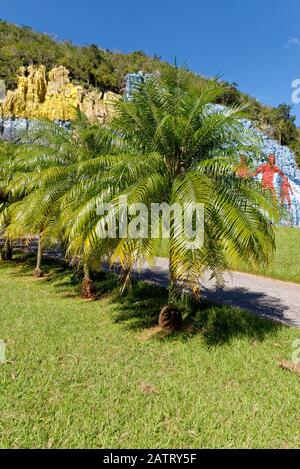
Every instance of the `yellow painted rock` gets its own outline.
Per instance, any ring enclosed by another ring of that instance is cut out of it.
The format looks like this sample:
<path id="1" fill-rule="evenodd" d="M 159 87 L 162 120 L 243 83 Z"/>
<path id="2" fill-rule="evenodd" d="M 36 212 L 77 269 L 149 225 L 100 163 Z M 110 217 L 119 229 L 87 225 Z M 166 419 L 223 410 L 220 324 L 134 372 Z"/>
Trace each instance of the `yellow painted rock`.
<path id="1" fill-rule="evenodd" d="M 2 104 L 2 117 L 47 118 L 53 120 L 59 119 L 68 121 L 74 119 L 76 115 L 76 109 L 80 109 L 85 114 L 91 122 L 106 122 L 114 113 L 114 109 L 113 102 L 121 97 L 113 92 L 103 93 L 97 89 L 89 90 L 85 90 L 82 86 L 73 84 L 69 77 L 69 71 L 63 66 L 55 67 L 47 73 L 44 65 L 36 66 L 31 65 L 27 67 L 21 67 L 18 71 L 17 88 L 14 90 L 8 90 Z"/>

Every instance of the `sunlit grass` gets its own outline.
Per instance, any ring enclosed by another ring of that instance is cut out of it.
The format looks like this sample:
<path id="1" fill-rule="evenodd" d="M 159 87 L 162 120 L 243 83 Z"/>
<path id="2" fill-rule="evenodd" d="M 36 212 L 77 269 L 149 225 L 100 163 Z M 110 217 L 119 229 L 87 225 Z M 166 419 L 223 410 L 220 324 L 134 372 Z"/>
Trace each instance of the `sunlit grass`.
<path id="1" fill-rule="evenodd" d="M 250 269 L 242 263 L 238 263 L 232 267 L 236 270 L 258 274 L 265 276 L 288 281 L 300 283 L 300 228 L 278 227 L 276 230 L 276 252 L 273 260 L 267 268 L 254 270 L 254 271 Z"/>
<path id="2" fill-rule="evenodd" d="M 7 344 L 7 363 L 0 365 L 0 447 L 110 447 L 114 448 L 139 447 L 167 448 L 228 447 L 300 447 L 299 388 L 300 376 L 278 368 L 277 359 L 290 359 L 293 341 L 300 336 L 300 331 L 254 317 L 235 309 L 205 303 L 193 317 L 186 320 L 185 332 L 164 336 L 156 327 L 159 308 L 166 301 L 164 289 L 139 283 L 131 295 L 118 300 L 114 278 L 103 275 L 97 284 L 102 296 L 96 301 L 83 301 L 78 298 L 78 285 L 71 272 L 53 264 L 46 266 L 46 278 L 35 281 L 31 276 L 32 265 L 20 262 L 0 264 L 0 336 Z"/>

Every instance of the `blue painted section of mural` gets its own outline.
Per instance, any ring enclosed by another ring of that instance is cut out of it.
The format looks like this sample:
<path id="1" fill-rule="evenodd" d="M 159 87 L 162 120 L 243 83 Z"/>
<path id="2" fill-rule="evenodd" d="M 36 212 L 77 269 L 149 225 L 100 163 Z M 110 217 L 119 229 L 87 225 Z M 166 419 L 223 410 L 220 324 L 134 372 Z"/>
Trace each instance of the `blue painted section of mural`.
<path id="1" fill-rule="evenodd" d="M 145 82 L 145 80 L 149 79 L 151 77 L 155 76 L 154 74 L 146 73 L 139 71 L 140 72 L 127 74 L 127 75 L 125 79 L 125 87 L 124 96 L 126 100 L 130 100 L 132 99 L 132 95 L 135 89 L 137 89 L 139 85 Z"/>
<path id="2" fill-rule="evenodd" d="M 0 118 L 0 139 L 6 140 L 13 141 L 18 139 L 22 133 L 29 130 L 34 128 L 38 121 L 21 118 Z M 57 121 L 56 122 L 58 125 L 67 129 L 71 127 L 71 122 Z"/>

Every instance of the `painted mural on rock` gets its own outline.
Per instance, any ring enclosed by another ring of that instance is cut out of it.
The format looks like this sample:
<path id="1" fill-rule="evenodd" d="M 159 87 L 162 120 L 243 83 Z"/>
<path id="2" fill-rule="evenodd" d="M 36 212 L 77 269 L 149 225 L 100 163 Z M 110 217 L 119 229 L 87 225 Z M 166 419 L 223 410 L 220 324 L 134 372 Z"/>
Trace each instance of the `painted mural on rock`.
<path id="1" fill-rule="evenodd" d="M 292 150 L 285 146 L 280 145 L 277 141 L 269 137 L 259 130 L 253 128 L 252 122 L 248 120 L 241 120 L 246 129 L 252 129 L 256 134 L 258 138 L 262 143 L 261 157 L 253 162 L 254 168 L 259 169 L 268 162 L 268 158 L 271 154 L 275 156 L 275 160 L 274 164 L 278 167 L 278 171 L 274 171 L 270 187 L 272 191 L 274 186 L 274 192 L 279 201 L 287 211 L 287 216 L 285 220 L 282 220 L 281 224 L 288 224 L 296 227 L 300 227 L 300 171 L 297 166 L 295 156 Z M 135 89 L 149 77 L 154 75 L 139 72 L 127 75 L 125 85 L 125 98 L 130 100 Z M 220 105 L 215 105 L 210 107 L 209 112 L 224 112 L 225 108 Z M 261 180 L 263 185 L 263 171 L 254 171 L 254 176 Z"/>
<path id="2" fill-rule="evenodd" d="M 272 139 L 259 130 L 255 129 L 256 134 L 262 141 L 262 148 L 261 157 L 254 162 L 256 169 L 267 162 L 270 155 L 275 155 L 275 165 L 279 168 L 280 172 L 275 172 L 272 181 L 278 200 L 283 204 L 287 211 L 288 215 L 288 220 L 282 221 L 281 224 L 286 224 L 300 227 L 300 171 L 296 163 L 295 154 L 288 147 L 280 145 L 278 142 Z M 245 120 L 243 122 L 246 128 L 252 127 L 252 122 Z M 261 180 L 264 178 L 262 172 L 261 172 L 257 174 L 257 178 Z M 285 194 L 284 200 L 282 199 Z"/>

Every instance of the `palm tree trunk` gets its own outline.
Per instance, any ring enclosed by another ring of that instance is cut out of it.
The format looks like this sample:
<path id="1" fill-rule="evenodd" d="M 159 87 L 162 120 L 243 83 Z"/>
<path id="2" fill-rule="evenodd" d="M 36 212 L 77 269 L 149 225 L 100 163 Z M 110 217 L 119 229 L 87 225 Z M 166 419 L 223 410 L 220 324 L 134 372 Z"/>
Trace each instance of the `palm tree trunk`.
<path id="1" fill-rule="evenodd" d="M 2 260 L 11 261 L 13 256 L 13 244 L 11 240 L 7 238 L 6 238 L 1 254 L 1 258 Z"/>
<path id="2" fill-rule="evenodd" d="M 81 297 L 87 299 L 93 298 L 95 296 L 96 290 L 95 286 L 90 276 L 90 271 L 89 267 L 87 263 L 84 263 L 83 270 L 84 275 L 81 286 Z"/>
<path id="3" fill-rule="evenodd" d="M 39 235 L 38 240 L 37 260 L 36 267 L 33 275 L 39 278 L 43 277 L 43 272 L 41 269 L 42 257 L 43 249 L 42 244 L 41 235 Z"/>
<path id="4" fill-rule="evenodd" d="M 173 270 L 172 260 L 172 256 L 170 254 L 169 259 L 169 277 L 168 294 L 168 298 L 169 304 L 171 304 L 175 301 L 176 297 L 176 283 L 174 279 Z"/>
<path id="5" fill-rule="evenodd" d="M 126 289 L 128 293 L 131 293 L 132 291 L 132 284 L 131 271 L 131 267 L 129 263 L 126 267 L 122 268 L 120 278 L 121 282 L 121 286 L 120 293 L 122 295 Z"/>
<path id="6" fill-rule="evenodd" d="M 159 326 L 164 329 L 169 330 L 178 330 L 182 325 L 182 316 L 178 308 L 173 304 L 176 299 L 176 282 L 173 275 L 172 262 L 172 257 L 170 254 L 169 259 L 169 285 L 168 289 L 169 293 L 168 294 L 169 304 L 162 309 L 159 316 Z"/>

